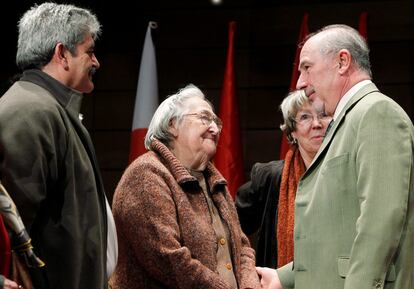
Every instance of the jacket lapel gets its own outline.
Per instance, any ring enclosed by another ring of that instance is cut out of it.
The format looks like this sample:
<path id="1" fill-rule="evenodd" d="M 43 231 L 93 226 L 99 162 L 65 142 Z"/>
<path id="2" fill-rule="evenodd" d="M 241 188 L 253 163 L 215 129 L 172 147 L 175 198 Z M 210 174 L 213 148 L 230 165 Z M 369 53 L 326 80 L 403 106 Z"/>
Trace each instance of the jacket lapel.
<path id="1" fill-rule="evenodd" d="M 362 88 L 353 96 L 339 115 L 338 117 L 333 123 L 330 129 L 316 155 L 311 164 L 302 177 L 302 179 L 306 177 L 316 167 L 323 158 L 329 147 L 336 133 L 336 132 L 345 120 L 345 115 L 363 98 L 370 93 L 379 91 L 375 84 L 371 83 Z"/>

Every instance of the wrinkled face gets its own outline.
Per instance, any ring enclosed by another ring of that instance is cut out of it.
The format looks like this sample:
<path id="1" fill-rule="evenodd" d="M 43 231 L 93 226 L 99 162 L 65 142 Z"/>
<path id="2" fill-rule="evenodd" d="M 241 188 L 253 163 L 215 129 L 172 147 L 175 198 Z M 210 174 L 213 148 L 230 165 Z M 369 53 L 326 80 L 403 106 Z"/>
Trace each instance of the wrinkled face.
<path id="1" fill-rule="evenodd" d="M 80 92 L 84 93 L 88 93 L 92 91 L 94 87 L 92 80 L 93 73 L 100 67 L 100 65 L 94 53 L 94 48 L 95 44 L 93 39 L 89 33 L 85 38 L 85 41 L 82 43 L 77 45 L 77 51 L 76 55 L 71 54 L 68 50 L 67 56 L 68 62 L 68 69 L 70 76 L 68 82 L 68 86 Z"/>
<path id="2" fill-rule="evenodd" d="M 179 150 L 184 153 L 186 159 L 192 159 L 192 162 L 197 163 L 201 162 L 205 163 L 214 157 L 221 129 L 221 123 L 212 110 L 211 106 L 205 101 L 197 97 L 195 97 L 187 100 L 185 104 L 187 108 L 181 122 L 174 125 L 176 129 L 173 132 L 174 138 L 172 142 L 172 146 L 175 150 Z"/>
<path id="3" fill-rule="evenodd" d="M 308 40 L 304 45 L 301 51 L 299 68 L 300 74 L 297 84 L 297 89 L 304 89 L 306 94 L 312 102 L 317 97 L 323 101 L 325 106 L 325 112 L 329 115 L 333 115 L 334 112 L 341 96 L 338 88 L 338 69 L 339 65 L 338 61 L 335 61 L 335 56 L 322 54 L 320 50 L 322 38 L 318 35 L 316 35 Z"/>
<path id="4" fill-rule="evenodd" d="M 297 141 L 300 150 L 313 158 L 316 154 L 319 148 L 323 141 L 327 127 L 332 118 L 328 116 L 324 113 L 323 105 L 321 101 L 317 99 L 314 103 L 304 105 L 298 112 L 295 117 L 296 130 L 291 134 Z"/>

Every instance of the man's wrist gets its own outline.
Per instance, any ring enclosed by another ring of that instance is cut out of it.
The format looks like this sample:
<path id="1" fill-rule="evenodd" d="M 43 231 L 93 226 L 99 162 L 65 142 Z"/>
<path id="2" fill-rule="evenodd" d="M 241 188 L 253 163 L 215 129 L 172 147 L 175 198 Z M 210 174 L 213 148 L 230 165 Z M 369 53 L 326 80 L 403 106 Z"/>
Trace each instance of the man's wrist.
<path id="1" fill-rule="evenodd" d="M 3 289 L 4 288 L 4 284 L 5 278 L 4 276 L 0 274 L 0 289 Z"/>

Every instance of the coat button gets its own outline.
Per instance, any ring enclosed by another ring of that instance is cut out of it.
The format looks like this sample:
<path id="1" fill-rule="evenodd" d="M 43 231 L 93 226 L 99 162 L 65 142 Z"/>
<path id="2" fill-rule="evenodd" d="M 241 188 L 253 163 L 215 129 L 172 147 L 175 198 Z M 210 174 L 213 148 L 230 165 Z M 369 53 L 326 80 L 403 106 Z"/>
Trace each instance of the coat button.
<path id="1" fill-rule="evenodd" d="M 227 262 L 226 267 L 228 270 L 232 270 L 232 266 L 231 263 L 228 263 Z"/>
<path id="2" fill-rule="evenodd" d="M 223 238 L 221 238 L 219 242 L 220 242 L 220 244 L 224 246 L 226 244 L 226 240 Z"/>
<path id="3" fill-rule="evenodd" d="M 373 284 L 375 289 L 381 289 L 383 288 L 382 284 L 383 285 L 382 281 L 380 279 L 376 279 L 375 281 L 374 279 L 374 284 Z"/>

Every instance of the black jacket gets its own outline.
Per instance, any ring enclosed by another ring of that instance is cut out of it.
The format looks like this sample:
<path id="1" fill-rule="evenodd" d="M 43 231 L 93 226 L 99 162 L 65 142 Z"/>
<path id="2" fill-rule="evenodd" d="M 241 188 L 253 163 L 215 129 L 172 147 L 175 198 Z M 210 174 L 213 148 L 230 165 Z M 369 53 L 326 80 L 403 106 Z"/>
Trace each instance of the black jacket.
<path id="1" fill-rule="evenodd" d="M 284 161 L 272 161 L 268 163 L 256 163 L 253 167 L 251 173 L 251 180 L 240 187 L 237 192 L 236 201 L 236 205 L 242 229 L 247 236 L 257 232 L 257 240 L 255 248 L 256 252 L 256 266 L 262 266 L 276 268 L 277 262 L 277 247 L 276 232 L 279 194 L 281 177 Z"/>
<path id="2" fill-rule="evenodd" d="M 100 289 L 107 288 L 106 263 L 107 235 L 107 219 L 104 189 L 93 146 L 89 134 L 79 120 L 79 113 L 81 98 L 80 94 L 64 86 L 41 71 L 31 70 L 25 72 L 22 79 L 14 84 L 0 100 L 0 174 L 2 183 L 9 192 L 20 212 L 23 221 L 31 237 L 35 252 L 46 264 L 44 268 L 30 270 L 35 289 L 49 288 L 54 289 Z"/>

